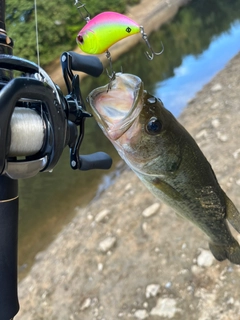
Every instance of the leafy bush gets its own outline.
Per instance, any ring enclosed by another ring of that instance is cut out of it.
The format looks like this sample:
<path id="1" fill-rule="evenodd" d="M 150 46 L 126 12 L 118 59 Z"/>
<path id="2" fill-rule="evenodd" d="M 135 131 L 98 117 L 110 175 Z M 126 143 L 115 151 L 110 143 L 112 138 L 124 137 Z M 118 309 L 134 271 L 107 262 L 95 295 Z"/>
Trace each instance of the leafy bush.
<path id="1" fill-rule="evenodd" d="M 41 64 L 43 66 L 59 57 L 63 51 L 73 49 L 76 45 L 75 39 L 78 32 L 83 26 L 85 22 L 74 4 L 74 0 L 70 1 L 60 0 L 56 1 L 42 0 L 37 0 L 37 7 L 38 33 Z M 37 62 L 36 36 L 36 32 L 35 9 L 33 4 L 33 0 L 8 0 L 6 4 L 6 26 L 8 34 L 14 41 L 14 55 L 16 55 Z M 88 0 L 86 6 L 92 17 L 103 11 L 116 11 L 122 13 L 126 10 L 126 0 L 116 0 Z M 82 13 L 86 13 L 83 8 Z"/>

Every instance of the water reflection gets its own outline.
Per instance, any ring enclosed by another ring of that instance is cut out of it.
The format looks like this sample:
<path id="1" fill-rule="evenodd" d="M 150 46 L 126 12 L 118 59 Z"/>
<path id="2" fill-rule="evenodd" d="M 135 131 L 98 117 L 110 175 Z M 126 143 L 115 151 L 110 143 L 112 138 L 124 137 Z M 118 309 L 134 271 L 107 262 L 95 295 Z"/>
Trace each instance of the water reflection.
<path id="1" fill-rule="evenodd" d="M 214 38 L 208 49 L 198 56 L 188 55 L 183 58 L 181 65 L 173 70 L 174 74 L 173 76 L 163 81 L 156 83 L 154 91 L 154 95 L 161 97 L 162 100 L 167 108 L 176 116 L 178 116 L 186 105 L 188 101 L 194 97 L 196 93 L 203 87 L 203 85 L 210 81 L 216 73 L 224 67 L 228 61 L 240 51 L 240 21 L 238 21 L 233 24 L 228 32 Z"/>
<path id="2" fill-rule="evenodd" d="M 32 178 L 19 181 L 20 208 L 19 243 L 19 266 L 30 264 L 37 252 L 42 250 L 53 238 L 60 230 L 62 226 L 68 222 L 74 216 L 74 207 L 83 207 L 92 200 L 97 190 L 98 185 L 101 183 L 102 176 L 110 171 L 95 170 L 87 171 L 75 171 L 70 168 L 69 159 L 69 152 L 66 148 L 57 166 L 54 169 L 52 173 L 42 173 Z M 86 138 L 81 149 L 81 153 L 84 154 L 100 151 L 106 151 L 117 162 L 118 157 L 115 151 L 108 141 L 102 135 L 95 121 L 91 118 L 90 123 L 86 128 Z M 24 267 L 23 274 L 27 271 Z"/>
<path id="3" fill-rule="evenodd" d="M 191 84 L 196 83 L 201 86 L 212 77 L 212 70 L 213 61 L 218 63 L 213 69 L 213 73 L 222 68 L 228 59 L 235 54 L 239 44 L 239 37 L 240 27 L 239 22 L 232 23 L 240 18 L 240 0 L 232 0 L 230 5 L 226 0 L 194 0 L 186 7 L 181 9 L 177 15 L 172 21 L 150 36 L 149 42 L 156 48 L 162 40 L 165 48 L 164 54 L 159 57 L 155 57 L 153 61 L 146 60 L 144 53 L 146 49 L 145 44 L 141 43 L 114 63 L 114 69 L 126 72 L 135 74 L 142 78 L 146 88 L 149 92 L 154 93 L 162 99 L 167 107 L 171 108 L 176 105 L 176 96 L 178 100 L 177 106 L 183 106 L 189 98 L 185 93 L 189 91 L 189 82 L 183 77 L 189 75 Z M 33 178 L 20 181 L 20 218 L 19 241 L 19 261 L 20 265 L 31 261 L 36 253 L 43 248 L 73 215 L 75 206 L 86 205 L 95 194 L 103 172 L 99 170 L 86 172 L 74 171 L 70 169 L 68 151 L 67 149 L 52 173 L 43 173 Z M 108 153 L 114 158 L 116 163 L 119 159 L 110 143 L 104 136 L 93 119 L 87 119 L 85 138 L 81 153 L 85 154 L 98 151 L 104 151 Z M 87 78 L 82 82 L 82 91 L 84 98 L 93 89 L 108 82 L 107 75 L 102 75 L 99 79 Z M 179 109 L 173 109 L 174 113 L 178 115 Z M 185 97 L 184 101 L 180 103 L 180 97 Z M 197 89 L 192 87 L 190 91 L 199 90 Z M 208 72 L 202 74 L 203 69 Z M 204 60 L 207 55 L 208 59 Z"/>

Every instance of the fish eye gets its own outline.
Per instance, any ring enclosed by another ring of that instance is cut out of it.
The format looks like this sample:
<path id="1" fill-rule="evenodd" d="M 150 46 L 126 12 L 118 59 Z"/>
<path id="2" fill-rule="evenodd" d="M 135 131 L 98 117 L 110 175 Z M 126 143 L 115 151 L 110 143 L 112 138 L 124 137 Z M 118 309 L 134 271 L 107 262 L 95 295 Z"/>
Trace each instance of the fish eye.
<path id="1" fill-rule="evenodd" d="M 77 36 L 77 41 L 81 44 L 83 44 L 84 41 L 82 36 L 80 35 Z"/>
<path id="2" fill-rule="evenodd" d="M 155 135 L 160 133 L 162 128 L 162 123 L 155 117 L 151 117 L 149 121 L 146 126 L 146 132 L 151 135 Z"/>

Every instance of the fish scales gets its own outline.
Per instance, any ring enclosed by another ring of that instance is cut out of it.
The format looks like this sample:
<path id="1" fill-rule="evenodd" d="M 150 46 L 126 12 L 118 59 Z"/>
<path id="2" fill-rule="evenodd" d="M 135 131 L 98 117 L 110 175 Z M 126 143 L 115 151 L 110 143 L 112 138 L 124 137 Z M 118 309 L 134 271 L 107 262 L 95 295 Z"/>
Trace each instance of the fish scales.
<path id="1" fill-rule="evenodd" d="M 171 206 L 178 214 L 192 222 L 204 232 L 209 238 L 209 247 L 215 258 L 220 261 L 227 259 L 235 264 L 240 264 L 240 248 L 238 243 L 232 235 L 228 226 L 227 219 L 240 234 L 240 214 L 232 202 L 221 188 L 211 166 L 193 138 L 168 110 L 164 108 L 162 101 L 149 94 L 144 88 L 141 79 L 136 76 L 130 74 L 118 73 L 112 84 L 111 90 L 108 90 L 108 85 L 93 90 L 89 96 L 90 105 L 94 116 L 107 138 L 113 143 L 119 154 L 137 175 L 150 191 L 159 199 Z"/>

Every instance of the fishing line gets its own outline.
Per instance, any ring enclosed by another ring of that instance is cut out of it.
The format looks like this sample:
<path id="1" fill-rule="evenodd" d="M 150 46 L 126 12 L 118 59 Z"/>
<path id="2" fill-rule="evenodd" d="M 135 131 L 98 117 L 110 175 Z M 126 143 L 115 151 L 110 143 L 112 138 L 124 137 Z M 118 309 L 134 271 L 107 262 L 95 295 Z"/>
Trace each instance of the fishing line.
<path id="1" fill-rule="evenodd" d="M 36 39 L 36 44 L 37 58 L 37 62 L 39 70 L 39 75 L 40 73 L 40 54 L 39 45 L 38 28 L 38 19 L 37 4 L 37 0 L 34 0 L 35 21 Z M 41 111 L 40 115 L 42 122 L 42 132 L 44 132 L 45 128 L 45 124 L 43 114 L 43 107 L 41 103 Z M 37 125 L 36 127 L 37 122 L 35 120 L 35 126 L 37 129 Z M 38 135 L 38 139 L 40 137 L 41 131 Z"/>
<path id="2" fill-rule="evenodd" d="M 39 45 L 38 30 L 38 24 L 37 9 L 37 0 L 34 0 L 34 4 L 35 18 L 35 22 L 36 38 L 36 42 L 37 58 L 37 63 L 40 68 L 40 58 Z"/>

